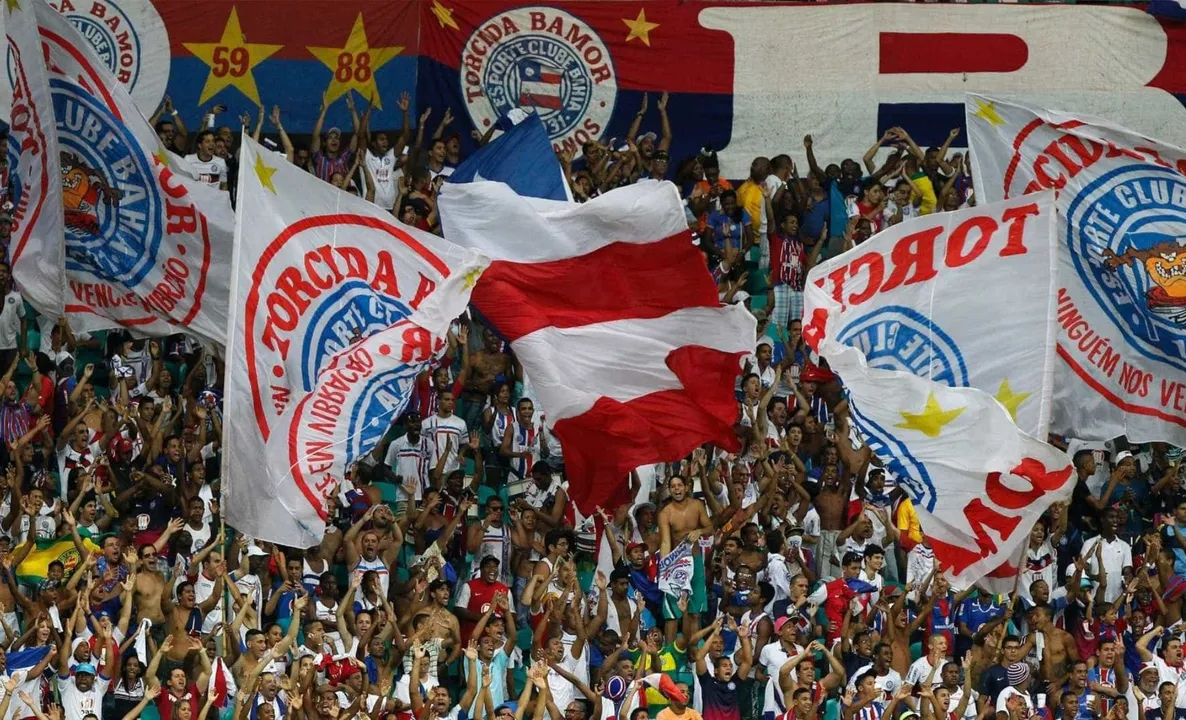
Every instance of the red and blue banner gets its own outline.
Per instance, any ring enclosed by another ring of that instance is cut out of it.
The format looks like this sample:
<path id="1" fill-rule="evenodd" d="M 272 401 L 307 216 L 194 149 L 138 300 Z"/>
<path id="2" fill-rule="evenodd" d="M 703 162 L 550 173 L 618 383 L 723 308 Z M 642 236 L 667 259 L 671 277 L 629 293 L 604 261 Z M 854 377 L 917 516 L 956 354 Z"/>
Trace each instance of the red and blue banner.
<path id="1" fill-rule="evenodd" d="M 484 130 L 511 106 L 536 106 L 555 147 L 579 150 L 585 139 L 623 140 L 647 92 L 651 95 L 641 132 L 659 131 L 658 94 L 669 91 L 673 166 L 707 146 L 718 150 L 725 175 L 744 175 L 753 156 L 783 152 L 802 158 L 803 136 L 811 134 L 820 159 L 859 158 L 888 128 L 902 126 L 923 146 L 940 145 L 952 128 L 963 128 L 963 92 L 980 92 L 1103 117 L 1157 138 L 1186 146 L 1186 24 L 1154 17 L 1136 6 L 987 4 L 947 5 L 884 3 L 808 4 L 720 4 L 671 0 L 550 3 L 489 0 L 53 0 L 76 24 L 150 117 L 167 93 L 189 129 L 216 103 L 228 108 L 217 124 L 234 125 L 242 112 L 256 120 L 259 106 L 281 105 L 286 130 L 297 135 L 311 131 L 324 95 L 330 104 L 325 127 L 351 128 L 346 93 L 361 106 L 373 93 L 376 105 L 373 128 L 400 128 L 399 95 L 410 92 L 412 123 L 428 107 L 430 136 L 448 107 L 465 152 L 476 146 L 470 133 Z"/>

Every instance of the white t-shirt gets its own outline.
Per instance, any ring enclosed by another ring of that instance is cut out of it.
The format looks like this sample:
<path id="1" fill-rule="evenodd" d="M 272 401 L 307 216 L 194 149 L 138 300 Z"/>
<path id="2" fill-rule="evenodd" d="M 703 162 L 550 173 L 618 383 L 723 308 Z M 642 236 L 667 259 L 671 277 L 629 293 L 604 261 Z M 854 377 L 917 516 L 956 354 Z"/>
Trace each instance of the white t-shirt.
<path id="1" fill-rule="evenodd" d="M 0 309 L 0 350 L 9 350 L 18 348 L 18 343 L 21 321 L 26 315 L 23 298 L 19 292 L 14 289 L 5 296 L 2 309 Z"/>
<path id="2" fill-rule="evenodd" d="M 1120 597 L 1124 587 L 1123 568 L 1133 566 L 1132 551 L 1129 544 L 1117 537 L 1110 542 L 1098 536 L 1085 542 L 1081 555 L 1086 561 L 1088 572 L 1093 575 L 1099 574 L 1096 556 L 1096 545 L 1102 546 L 1102 562 L 1106 575 L 1106 584 L 1104 592 L 1104 600 L 1109 603 L 1114 602 Z M 1074 565 L 1067 567 L 1067 577 L 1073 575 Z"/>
<path id="3" fill-rule="evenodd" d="M 63 678 L 59 676 L 58 683 L 64 720 L 82 720 L 87 715 L 92 714 L 103 720 L 102 699 L 111 681 L 97 674 L 90 690 L 83 692 L 77 688 L 75 677 Z"/>
<path id="4" fill-rule="evenodd" d="M 890 668 L 886 674 L 875 678 L 875 686 L 878 690 L 882 691 L 887 698 L 892 697 L 903 684 L 903 680 L 898 672 Z M 855 680 L 867 672 L 873 670 L 873 665 L 869 664 L 862 667 L 855 672 L 849 680 L 848 688 L 855 689 Z"/>
<path id="5" fill-rule="evenodd" d="M 226 161 L 221 157 L 213 156 L 207 161 L 201 161 L 196 153 L 188 155 L 184 158 L 189 164 L 192 177 L 214 188 L 221 188 L 227 183 L 228 173 Z"/>
<path id="6" fill-rule="evenodd" d="M 908 670 L 905 680 L 905 684 L 910 687 L 918 685 L 924 681 L 934 668 L 925 654 L 921 657 L 912 663 Z M 932 680 L 932 685 L 936 686 L 942 682 L 938 671 Z"/>
<path id="7" fill-rule="evenodd" d="M 422 425 L 422 434 L 428 439 L 431 450 L 430 466 L 435 468 L 436 464 L 444 453 L 451 439 L 451 451 L 443 466 L 443 476 L 460 467 L 459 450 L 461 443 L 468 443 L 469 436 L 466 421 L 455 415 L 443 418 L 436 414 L 424 419 Z"/>
<path id="8" fill-rule="evenodd" d="M 406 435 L 399 437 L 389 445 L 384 461 L 394 474 L 400 477 L 404 484 L 413 484 L 415 488 L 414 500 L 421 500 L 430 480 L 432 466 L 428 462 L 433 451 L 426 435 L 422 434 L 416 443 L 412 443 Z M 401 486 L 396 488 L 398 500 L 405 501 L 409 499 L 405 490 Z"/>
<path id="9" fill-rule="evenodd" d="M 373 203 L 385 210 L 392 210 L 396 196 L 397 188 L 396 168 L 397 162 L 394 148 L 390 148 L 384 155 L 375 155 L 367 148 L 364 157 L 364 161 L 373 178 L 375 193 Z"/>

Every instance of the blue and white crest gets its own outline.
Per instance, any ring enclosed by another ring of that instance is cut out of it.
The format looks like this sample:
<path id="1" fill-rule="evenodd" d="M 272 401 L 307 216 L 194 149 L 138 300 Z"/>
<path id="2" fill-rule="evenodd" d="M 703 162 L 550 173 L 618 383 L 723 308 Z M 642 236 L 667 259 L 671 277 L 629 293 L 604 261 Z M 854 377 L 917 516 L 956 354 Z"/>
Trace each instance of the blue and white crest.
<path id="1" fill-rule="evenodd" d="M 1106 173 L 1080 190 L 1066 211 L 1067 241 L 1074 268 L 1102 311 L 1114 322 L 1129 344 L 1145 356 L 1186 371 L 1186 271 L 1186 179 L 1176 171 L 1151 164 L 1135 162 Z"/>
<path id="2" fill-rule="evenodd" d="M 138 142 L 125 125 L 91 94 L 64 80 L 51 79 L 50 83 L 61 154 L 62 194 L 65 211 L 66 265 L 69 270 L 90 272 L 103 279 L 134 288 L 152 271 L 157 262 L 163 234 L 165 204 L 155 180 L 152 159 L 143 153 Z"/>
<path id="3" fill-rule="evenodd" d="M 609 49 L 591 26 L 569 13 L 553 7 L 533 6 L 511 9 L 479 24 L 465 44 L 465 48 L 483 48 L 482 52 L 466 53 L 465 70 L 459 75 L 463 97 L 485 99 L 465 104 L 478 129 L 488 128 L 507 112 L 516 108 L 532 108 L 542 122 L 553 145 L 570 150 L 578 157 L 584 143 L 600 138 L 612 117 L 617 95 L 615 71 Z"/>
<path id="4" fill-rule="evenodd" d="M 913 309 L 903 306 L 885 306 L 847 323 L 837 335 L 837 341 L 862 351 L 870 367 L 884 370 L 903 371 L 954 387 L 968 387 L 968 372 L 963 355 L 952 338 L 931 320 Z M 851 417 L 871 449 L 910 494 L 915 505 L 931 512 L 935 505 L 934 487 L 926 467 L 912 456 L 906 444 L 898 440 L 892 431 L 868 419 L 849 397 Z"/>
<path id="5" fill-rule="evenodd" d="M 390 326 L 410 314 L 411 309 L 403 302 L 377 292 L 364 280 L 352 279 L 344 282 L 329 295 L 319 301 L 309 316 L 307 331 L 304 335 L 301 350 L 301 382 L 306 390 L 312 389 L 317 375 L 332 357 L 355 342 Z"/>
<path id="6" fill-rule="evenodd" d="M 906 372 L 954 387 L 969 386 L 968 373 L 963 356 L 953 339 L 931 320 L 911 308 L 903 306 L 884 306 L 846 324 L 836 336 L 841 343 L 861 350 L 867 359 L 868 365 L 873 368 Z"/>
<path id="7" fill-rule="evenodd" d="M 344 465 L 348 467 L 363 454 L 376 446 L 391 425 L 396 416 L 407 406 L 412 394 L 417 376 L 424 368 L 423 364 L 403 364 L 370 378 L 354 397 L 345 437 L 349 438 Z"/>

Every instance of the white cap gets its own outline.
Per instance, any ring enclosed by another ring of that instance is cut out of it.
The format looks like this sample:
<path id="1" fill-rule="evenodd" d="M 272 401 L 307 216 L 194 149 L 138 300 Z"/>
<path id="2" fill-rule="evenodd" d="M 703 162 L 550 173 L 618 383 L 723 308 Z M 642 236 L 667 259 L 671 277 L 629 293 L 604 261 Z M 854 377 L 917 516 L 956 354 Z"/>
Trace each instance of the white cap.
<path id="1" fill-rule="evenodd" d="M 1117 454 L 1113 462 L 1113 465 L 1119 465 L 1123 460 L 1134 457 L 1130 451 L 1125 450 L 1118 453 Z"/>

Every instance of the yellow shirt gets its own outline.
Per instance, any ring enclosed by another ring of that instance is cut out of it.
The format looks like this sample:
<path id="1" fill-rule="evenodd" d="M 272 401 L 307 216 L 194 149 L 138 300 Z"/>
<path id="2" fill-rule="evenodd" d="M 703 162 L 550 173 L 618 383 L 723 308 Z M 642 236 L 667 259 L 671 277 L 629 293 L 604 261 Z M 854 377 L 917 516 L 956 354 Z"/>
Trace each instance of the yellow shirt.
<path id="1" fill-rule="evenodd" d="M 656 720 L 702 720 L 702 716 L 689 705 L 682 714 L 676 714 L 670 707 L 666 707 L 657 714 Z"/>
<path id="2" fill-rule="evenodd" d="M 911 180 L 917 189 L 915 194 L 921 197 L 921 203 L 919 206 L 919 214 L 924 215 L 933 213 L 937 204 L 937 199 L 933 185 L 929 177 L 921 172 L 911 176 Z"/>
<path id="3" fill-rule="evenodd" d="M 902 539 L 911 541 L 901 543 L 907 551 L 916 544 L 920 543 L 924 540 L 917 514 L 909 497 L 905 497 L 900 501 L 896 514 L 896 524 Z"/>
<path id="4" fill-rule="evenodd" d="M 750 214 L 752 228 L 755 234 L 760 230 L 762 214 L 764 211 L 764 197 L 761 191 L 761 186 L 751 180 L 748 180 L 736 189 L 738 205 Z M 755 242 L 759 241 L 755 236 Z"/>

